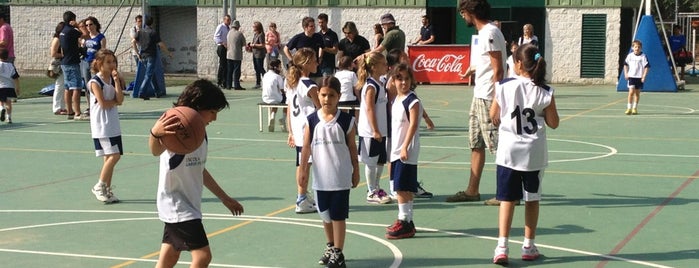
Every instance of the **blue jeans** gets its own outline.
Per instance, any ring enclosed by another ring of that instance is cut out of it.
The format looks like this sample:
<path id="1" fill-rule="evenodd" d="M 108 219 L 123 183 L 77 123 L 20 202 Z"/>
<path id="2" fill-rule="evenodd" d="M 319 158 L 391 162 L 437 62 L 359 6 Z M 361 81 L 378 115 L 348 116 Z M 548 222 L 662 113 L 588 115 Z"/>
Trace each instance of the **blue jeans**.
<path id="1" fill-rule="evenodd" d="M 228 66 L 226 83 L 225 87 L 230 89 L 231 88 L 241 88 L 240 82 L 241 74 L 241 60 L 234 60 L 228 59 L 227 62 Z"/>
<path id="2" fill-rule="evenodd" d="M 63 72 L 66 86 L 70 90 L 80 90 L 82 87 L 82 77 L 80 71 L 80 64 L 73 64 L 69 65 L 60 65 Z"/>
<path id="3" fill-rule="evenodd" d="M 143 64 L 145 72 L 142 83 L 138 86 L 140 87 L 138 97 L 151 97 L 155 96 L 155 88 L 153 84 L 154 73 L 155 65 L 155 57 L 149 56 L 141 59 L 141 64 Z"/>

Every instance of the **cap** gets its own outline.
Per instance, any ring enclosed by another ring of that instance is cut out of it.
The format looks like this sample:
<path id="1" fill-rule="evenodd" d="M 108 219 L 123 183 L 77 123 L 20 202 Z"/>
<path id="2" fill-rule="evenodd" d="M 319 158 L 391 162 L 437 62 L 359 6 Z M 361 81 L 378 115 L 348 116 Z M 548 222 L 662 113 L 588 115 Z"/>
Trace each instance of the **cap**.
<path id="1" fill-rule="evenodd" d="M 387 13 L 387 14 L 382 15 L 380 19 L 380 24 L 396 23 L 395 22 L 395 20 L 392 14 L 391 13 Z"/>
<path id="2" fill-rule="evenodd" d="M 240 28 L 240 22 L 237 20 L 236 20 L 231 23 L 231 27 L 236 28 Z"/>

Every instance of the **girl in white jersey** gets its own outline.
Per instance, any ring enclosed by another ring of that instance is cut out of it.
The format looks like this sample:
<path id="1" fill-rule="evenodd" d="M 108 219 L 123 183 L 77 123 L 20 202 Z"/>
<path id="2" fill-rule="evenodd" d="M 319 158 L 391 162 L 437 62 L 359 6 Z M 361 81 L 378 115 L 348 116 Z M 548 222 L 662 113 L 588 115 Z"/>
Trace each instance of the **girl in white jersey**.
<path id="1" fill-rule="evenodd" d="M 106 203 L 114 203 L 120 200 L 113 194 L 111 185 L 114 168 L 123 153 L 123 147 L 121 137 L 121 130 L 117 106 L 121 105 L 123 101 L 123 84 L 117 69 L 117 65 L 116 58 L 113 52 L 107 49 L 102 49 L 96 52 L 92 67 L 92 71 L 96 73 L 88 83 L 91 94 L 89 94 L 91 135 L 93 139 L 96 155 L 103 158 L 103 164 L 98 182 L 92 189 L 93 193 L 99 201 Z"/>
<path id="2" fill-rule="evenodd" d="M 318 263 L 332 267 L 346 267 L 343 252 L 346 229 L 346 221 L 349 211 L 349 200 L 350 188 L 355 188 L 359 181 L 359 171 L 355 139 L 354 116 L 338 110 L 338 104 L 341 92 L 340 81 L 334 77 L 324 77 L 318 96 L 323 107 L 307 117 L 307 124 L 304 129 L 304 140 L 300 164 L 302 177 L 307 176 L 309 167 L 308 160 L 312 154 L 314 161 L 312 170 L 314 178 L 313 187 L 316 196 L 318 212 L 323 222 L 327 242 L 325 250 Z"/>
<path id="3" fill-rule="evenodd" d="M 375 52 L 370 52 L 357 57 L 358 77 L 357 89 L 361 89 L 358 125 L 359 145 L 359 160 L 365 164 L 365 175 L 367 183 L 368 191 L 366 199 L 368 203 L 381 204 L 386 204 L 392 202 L 387 193 L 380 187 L 379 180 L 383 171 L 383 167 L 387 160 L 386 147 L 386 139 L 388 132 L 388 116 L 387 112 L 388 96 L 384 86 L 380 81 L 380 77 L 387 73 L 388 68 L 386 59 L 382 54 Z"/>
<path id="4" fill-rule="evenodd" d="M 228 195 L 218 184 L 205 167 L 208 149 L 208 142 L 206 138 L 199 148 L 189 154 L 183 155 L 176 154 L 166 149 L 160 142 L 160 138 L 166 135 L 174 135 L 180 123 L 176 116 L 158 119 L 150 130 L 149 147 L 152 155 L 160 157 L 160 167 L 157 194 L 157 206 L 159 218 L 165 225 L 159 257 L 156 267 L 174 267 L 177 263 L 182 250 L 191 251 L 191 267 L 207 267 L 211 260 L 211 252 L 206 234 L 201 220 L 202 216 L 201 208 L 202 190 L 204 186 L 220 200 L 233 215 L 239 215 L 243 213 L 244 209 L 240 203 Z M 224 94 L 221 89 L 208 80 L 200 79 L 186 86 L 174 106 L 185 106 L 196 110 L 201 116 L 206 125 L 216 120 L 218 112 L 229 106 Z"/>
<path id="5" fill-rule="evenodd" d="M 301 170 L 299 164 L 300 155 L 304 139 L 304 134 L 303 129 L 306 123 L 306 117 L 315 111 L 320 105 L 318 98 L 318 87 L 315 82 L 308 77 L 311 73 L 315 72 L 318 65 L 317 56 L 315 52 L 309 48 L 302 48 L 294 53 L 286 78 L 288 113 L 288 145 L 296 150 L 296 172 L 297 188 L 296 213 L 311 213 L 316 211 L 315 202 L 310 196 L 307 196 L 308 176 L 300 176 Z M 301 179 L 306 177 L 306 181 Z"/>
<path id="6" fill-rule="evenodd" d="M 525 202 L 525 235 L 521 258 L 526 261 L 535 260 L 540 256 L 534 242 L 539 212 L 539 201 L 541 197 L 541 183 L 547 162 L 546 125 L 554 129 L 560 124 L 552 89 L 545 84 L 546 63 L 535 45 L 526 44 L 519 47 L 514 54 L 515 70 L 519 77 L 503 79 L 496 86 L 494 99 L 490 111 L 490 117 L 494 124 L 499 127 L 499 142 L 496 156 L 497 172 L 497 185 L 496 198 L 500 201 L 498 226 L 499 230 L 498 244 L 494 251 L 493 262 L 497 264 L 508 264 L 508 243 L 515 203 L 522 198 Z"/>

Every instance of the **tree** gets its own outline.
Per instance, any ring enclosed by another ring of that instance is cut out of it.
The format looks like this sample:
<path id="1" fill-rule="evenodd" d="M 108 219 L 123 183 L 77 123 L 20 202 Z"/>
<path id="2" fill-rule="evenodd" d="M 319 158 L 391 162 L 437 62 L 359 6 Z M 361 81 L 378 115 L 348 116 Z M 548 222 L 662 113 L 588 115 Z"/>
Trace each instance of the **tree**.
<path id="1" fill-rule="evenodd" d="M 676 16 L 675 12 L 675 8 L 677 4 L 677 12 L 694 12 L 699 11 L 699 1 L 693 0 L 657 0 L 658 6 L 660 10 L 663 20 L 667 22 L 669 20 L 674 20 Z M 652 14 L 657 14 L 655 9 L 657 8 L 653 7 Z M 656 5 L 654 0 L 649 1 L 654 1 L 653 5 Z"/>

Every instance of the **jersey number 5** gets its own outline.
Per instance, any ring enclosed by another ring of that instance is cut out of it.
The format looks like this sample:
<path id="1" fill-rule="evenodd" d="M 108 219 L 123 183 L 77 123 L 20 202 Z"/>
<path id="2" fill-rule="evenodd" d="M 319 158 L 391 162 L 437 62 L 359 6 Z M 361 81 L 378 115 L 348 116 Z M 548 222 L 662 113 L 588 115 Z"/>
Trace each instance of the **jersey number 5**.
<path id="1" fill-rule="evenodd" d="M 511 114 L 511 118 L 515 120 L 517 125 L 516 127 L 516 131 L 518 135 L 522 135 L 523 130 L 528 134 L 535 134 L 538 130 L 538 124 L 535 118 L 536 114 L 534 110 L 530 108 L 526 108 L 521 111 L 520 106 L 516 106 L 515 110 Z M 522 118 L 524 117 L 530 126 L 522 127 Z"/>

